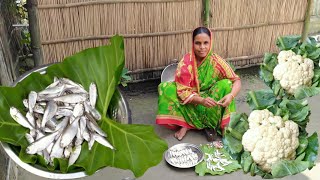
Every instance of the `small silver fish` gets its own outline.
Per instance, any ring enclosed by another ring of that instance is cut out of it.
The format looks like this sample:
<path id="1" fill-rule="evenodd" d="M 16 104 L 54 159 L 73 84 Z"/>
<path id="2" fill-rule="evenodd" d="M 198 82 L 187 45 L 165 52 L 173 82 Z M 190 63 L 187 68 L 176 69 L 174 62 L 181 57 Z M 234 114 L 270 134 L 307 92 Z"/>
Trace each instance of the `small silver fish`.
<path id="1" fill-rule="evenodd" d="M 37 100 L 39 102 L 44 102 L 49 101 L 56 97 L 60 96 L 60 93 L 56 93 L 54 94 L 39 94 Z"/>
<path id="2" fill-rule="evenodd" d="M 46 109 L 45 110 L 43 118 L 41 123 L 41 127 L 44 128 L 47 122 L 48 121 L 53 118 L 56 113 L 58 109 L 58 107 L 56 103 L 52 101 L 50 101 L 47 105 Z"/>
<path id="3" fill-rule="evenodd" d="M 96 104 L 97 96 L 97 91 L 96 84 L 92 82 L 89 87 L 89 95 L 90 105 L 94 108 Z"/>
<path id="4" fill-rule="evenodd" d="M 90 135 L 88 130 L 86 126 L 84 130 L 82 133 L 83 138 L 88 142 L 90 141 Z"/>
<path id="5" fill-rule="evenodd" d="M 95 141 L 96 141 L 100 144 L 111 149 L 114 149 L 114 147 L 103 137 L 96 133 L 93 133 L 93 137 Z"/>
<path id="6" fill-rule="evenodd" d="M 81 145 L 76 145 L 74 149 L 71 153 L 70 158 L 69 156 L 68 167 L 74 164 L 78 158 L 80 154 L 81 150 Z"/>
<path id="7" fill-rule="evenodd" d="M 34 117 L 33 117 L 31 112 L 29 112 L 31 111 L 27 112 L 26 117 L 28 121 L 32 126 L 32 127 L 36 127 L 36 125 Z"/>
<path id="8" fill-rule="evenodd" d="M 72 116 L 73 115 L 73 111 L 69 109 L 62 108 L 58 108 L 58 112 L 57 110 L 56 115 L 68 116 Z"/>
<path id="9" fill-rule="evenodd" d="M 82 135 L 81 136 L 80 127 L 78 127 L 78 130 L 76 136 L 75 146 L 81 145 L 84 139 Z"/>
<path id="10" fill-rule="evenodd" d="M 55 132 L 46 136 L 44 136 L 39 139 L 35 141 L 27 147 L 26 152 L 29 154 L 34 154 L 45 149 L 53 142 L 55 138 L 59 133 L 58 131 L 56 132 Z"/>
<path id="11" fill-rule="evenodd" d="M 87 96 L 89 95 L 83 93 L 79 94 L 73 94 L 63 95 L 52 99 L 55 101 L 57 101 L 65 103 L 79 103 L 84 101 L 88 98 Z"/>
<path id="12" fill-rule="evenodd" d="M 85 103 L 84 101 L 85 112 L 90 113 L 93 117 L 94 118 L 97 120 L 100 120 L 101 119 L 101 115 L 100 114 L 95 108 L 91 107 L 87 101 Z"/>
<path id="13" fill-rule="evenodd" d="M 73 115 L 75 118 L 78 117 L 82 116 L 84 112 L 84 107 L 81 103 L 77 103 L 79 104 L 76 104 L 73 111 Z"/>
<path id="14" fill-rule="evenodd" d="M 74 94 L 80 93 L 84 93 L 89 94 L 87 91 L 81 88 L 70 85 L 66 85 L 65 91 L 71 93 L 76 93 Z"/>
<path id="15" fill-rule="evenodd" d="M 28 96 L 28 108 L 30 113 L 33 114 L 33 109 L 36 103 L 37 97 L 37 93 L 35 91 L 31 91 Z"/>
<path id="16" fill-rule="evenodd" d="M 53 87 L 52 87 L 45 89 L 42 91 L 38 92 L 39 96 L 42 95 L 57 94 L 61 93 L 62 90 L 63 92 L 64 86 L 55 86 Z"/>
<path id="17" fill-rule="evenodd" d="M 60 145 L 61 147 L 65 147 L 69 145 L 72 141 L 76 135 L 78 130 L 79 122 L 78 122 L 80 118 L 78 117 L 72 124 L 68 125 L 64 132 L 62 133 L 62 137 Z"/>
<path id="18" fill-rule="evenodd" d="M 11 107 L 10 110 L 10 114 L 13 119 L 22 126 L 30 129 L 30 130 L 34 128 L 28 121 L 25 116 L 23 116 L 17 108 L 13 107 Z"/>
<path id="19" fill-rule="evenodd" d="M 58 78 L 56 77 L 54 77 L 54 82 L 52 83 L 48 86 L 45 88 L 47 89 L 57 86 L 60 82 Z"/>
<path id="20" fill-rule="evenodd" d="M 59 79 L 62 81 L 60 82 L 64 82 L 63 83 L 71 85 L 77 87 L 84 89 L 83 86 L 70 80 L 71 79 L 64 78 Z"/>
<path id="21" fill-rule="evenodd" d="M 60 145 L 62 135 L 60 135 L 56 142 L 55 142 L 51 151 L 50 156 L 54 158 L 61 158 L 63 157 L 64 147 L 63 149 Z"/>
<path id="22" fill-rule="evenodd" d="M 94 122 L 90 121 L 89 120 L 89 124 L 86 125 L 90 127 L 89 129 L 92 129 L 96 132 L 102 136 L 107 137 L 106 133 L 99 127 L 99 125 Z"/>
<path id="23" fill-rule="evenodd" d="M 94 144 L 95 140 L 93 134 L 94 133 L 89 133 L 90 135 L 90 139 L 88 143 L 88 149 L 91 150 Z"/>
<path id="24" fill-rule="evenodd" d="M 83 134 L 85 130 L 86 126 L 86 121 L 87 123 L 85 116 L 82 116 L 80 117 L 79 126 L 81 136 L 83 136 Z"/>

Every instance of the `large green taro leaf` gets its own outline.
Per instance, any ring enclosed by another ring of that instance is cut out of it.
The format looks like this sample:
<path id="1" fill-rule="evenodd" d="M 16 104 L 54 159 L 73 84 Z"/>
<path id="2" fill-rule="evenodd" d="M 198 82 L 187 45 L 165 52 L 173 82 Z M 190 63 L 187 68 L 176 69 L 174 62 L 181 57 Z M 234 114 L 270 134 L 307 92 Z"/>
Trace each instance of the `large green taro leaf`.
<path id="1" fill-rule="evenodd" d="M 102 115 L 102 120 L 98 123 L 101 127 L 108 135 L 107 139 L 112 143 L 117 150 L 113 151 L 97 143 L 95 143 L 91 151 L 89 151 L 87 143 L 83 143 L 80 156 L 76 163 L 67 170 L 65 159 L 55 160 L 55 167 L 60 169 L 61 172 L 73 172 L 75 167 L 80 167 L 84 168 L 87 174 L 91 175 L 99 169 L 106 166 L 111 166 L 124 169 L 130 169 L 137 176 L 142 176 L 149 167 L 157 165 L 162 159 L 162 154 L 167 148 L 167 143 L 159 138 L 155 133 L 152 126 L 120 124 L 112 120 L 107 118 L 107 111 L 109 103 L 119 81 L 125 60 L 124 53 L 124 45 L 123 38 L 119 36 L 115 36 L 110 40 L 111 45 L 87 49 L 81 52 L 67 58 L 61 63 L 49 66 L 46 71 L 46 74 L 33 73 L 19 83 L 14 87 L 0 87 L 0 140 L 16 146 L 21 146 L 20 157 L 24 162 L 41 164 L 42 159 L 35 156 L 29 156 L 23 151 L 28 144 L 24 136 L 29 130 L 16 123 L 11 117 L 9 113 L 9 109 L 12 105 L 22 111 L 24 110 L 22 100 L 27 97 L 31 90 L 38 92 L 53 82 L 53 77 L 65 77 L 83 85 L 87 91 L 91 82 L 95 82 L 97 86 L 98 92 L 97 109 Z M 47 169 L 53 170 L 51 166 Z"/>

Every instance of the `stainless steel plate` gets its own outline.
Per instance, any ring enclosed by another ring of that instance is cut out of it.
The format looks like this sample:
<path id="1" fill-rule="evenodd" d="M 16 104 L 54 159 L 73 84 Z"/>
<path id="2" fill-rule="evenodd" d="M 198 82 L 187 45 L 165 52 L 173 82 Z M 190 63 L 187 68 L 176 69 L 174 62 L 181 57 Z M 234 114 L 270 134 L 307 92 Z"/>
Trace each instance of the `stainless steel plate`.
<path id="1" fill-rule="evenodd" d="M 188 168 L 193 167 L 200 163 L 203 159 L 204 157 L 203 153 L 198 146 L 188 143 L 182 143 L 173 146 L 166 151 L 165 154 L 165 160 L 171 165 L 175 167 L 182 168 Z M 197 158 L 193 160 L 189 159 L 188 160 L 188 156 L 190 158 L 193 156 Z M 186 151 L 192 152 L 191 155 Z"/>
<path id="2" fill-rule="evenodd" d="M 175 72 L 177 68 L 178 64 L 176 63 L 174 63 L 169 65 L 162 71 L 161 78 L 161 82 L 173 82 L 175 77 Z"/>

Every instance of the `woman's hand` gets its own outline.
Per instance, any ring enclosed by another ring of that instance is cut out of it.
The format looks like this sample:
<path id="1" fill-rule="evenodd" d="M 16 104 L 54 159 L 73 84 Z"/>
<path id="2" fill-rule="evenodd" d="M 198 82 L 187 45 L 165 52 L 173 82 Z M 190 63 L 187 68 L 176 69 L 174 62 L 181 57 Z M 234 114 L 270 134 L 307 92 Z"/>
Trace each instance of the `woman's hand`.
<path id="1" fill-rule="evenodd" d="M 217 101 L 216 103 L 215 100 L 209 97 L 205 98 L 203 98 L 201 102 L 202 105 L 209 108 L 217 105 Z"/>
<path id="2" fill-rule="evenodd" d="M 230 92 L 229 94 L 228 94 L 222 98 L 222 99 L 217 102 L 218 104 L 224 107 L 227 107 L 232 101 L 234 97 Z"/>

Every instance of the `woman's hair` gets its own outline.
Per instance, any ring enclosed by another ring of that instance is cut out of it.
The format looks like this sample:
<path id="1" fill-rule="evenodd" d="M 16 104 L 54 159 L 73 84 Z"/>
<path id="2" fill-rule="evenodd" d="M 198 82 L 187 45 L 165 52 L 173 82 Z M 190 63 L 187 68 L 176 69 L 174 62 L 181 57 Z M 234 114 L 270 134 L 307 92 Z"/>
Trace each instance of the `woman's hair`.
<path id="1" fill-rule="evenodd" d="M 193 32 L 192 40 L 194 41 L 196 35 L 197 36 L 199 34 L 203 33 L 207 34 L 211 39 L 211 34 L 208 28 L 204 27 L 200 27 L 196 28 Z"/>

